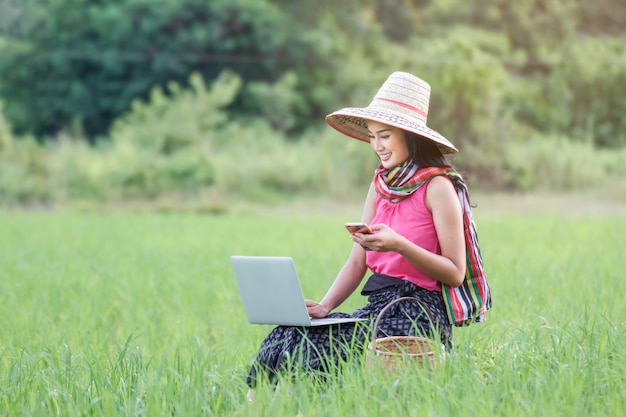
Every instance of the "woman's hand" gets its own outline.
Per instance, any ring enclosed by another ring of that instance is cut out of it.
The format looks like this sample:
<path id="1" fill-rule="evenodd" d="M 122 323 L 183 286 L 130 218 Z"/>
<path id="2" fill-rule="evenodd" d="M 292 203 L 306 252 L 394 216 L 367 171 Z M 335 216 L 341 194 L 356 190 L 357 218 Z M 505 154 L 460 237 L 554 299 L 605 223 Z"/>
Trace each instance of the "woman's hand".
<path id="1" fill-rule="evenodd" d="M 371 250 L 380 252 L 397 251 L 397 248 L 403 237 L 401 236 L 391 228 L 384 224 L 374 224 L 369 227 L 375 232 L 371 234 L 354 233 L 351 237 L 354 242 L 361 245 L 366 250 Z"/>
<path id="2" fill-rule="evenodd" d="M 327 317 L 331 310 L 322 304 L 309 300 L 304 300 L 308 311 L 309 316 L 313 318 L 322 318 Z"/>

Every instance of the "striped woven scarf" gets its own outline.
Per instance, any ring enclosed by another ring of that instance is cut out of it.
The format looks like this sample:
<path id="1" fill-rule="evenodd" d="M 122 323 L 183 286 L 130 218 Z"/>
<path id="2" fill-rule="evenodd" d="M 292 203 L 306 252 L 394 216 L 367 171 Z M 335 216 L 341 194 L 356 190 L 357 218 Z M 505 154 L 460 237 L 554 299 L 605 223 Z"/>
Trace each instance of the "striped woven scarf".
<path id="1" fill-rule="evenodd" d="M 486 320 L 485 313 L 492 306 L 490 289 L 484 271 L 475 224 L 472 215 L 468 189 L 461 175 L 454 169 L 450 167 L 430 167 L 418 170 L 416 165 L 410 161 L 402 165 L 387 171 L 381 164 L 376 171 L 374 181 L 375 189 L 380 197 L 393 202 L 398 202 L 408 197 L 422 185 L 436 176 L 443 175 L 448 176 L 454 184 L 461 206 L 463 214 L 464 233 L 466 248 L 466 272 L 463 284 L 457 288 L 442 284 L 442 291 L 450 322 L 456 326 L 468 325 L 474 322 L 482 322 Z"/>
<path id="2" fill-rule="evenodd" d="M 448 175 L 461 180 L 456 182 L 463 183 L 460 175 L 457 171 L 452 168 L 446 167 L 430 167 L 419 170 L 416 164 L 408 161 L 406 163 L 388 170 L 381 165 L 376 170 L 374 182 L 376 190 L 379 196 L 387 200 L 394 202 L 398 202 L 409 196 L 419 188 L 423 184 L 435 176 L 440 175 Z"/>

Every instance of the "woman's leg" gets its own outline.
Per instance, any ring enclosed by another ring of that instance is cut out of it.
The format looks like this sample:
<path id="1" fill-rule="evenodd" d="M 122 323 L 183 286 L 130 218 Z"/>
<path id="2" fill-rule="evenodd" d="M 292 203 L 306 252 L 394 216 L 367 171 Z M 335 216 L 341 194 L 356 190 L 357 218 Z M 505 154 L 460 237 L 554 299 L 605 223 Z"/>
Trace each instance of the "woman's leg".
<path id="1" fill-rule="evenodd" d="M 279 374 L 290 371 L 301 370 L 312 373 L 321 374 L 332 374 L 336 372 L 342 363 L 360 355 L 365 344 L 368 330 L 367 324 L 361 323 L 345 323 L 327 326 L 305 327 L 277 327 L 271 331 L 262 343 L 255 360 L 250 369 L 247 379 L 247 383 L 250 388 L 254 388 L 261 380 L 265 379 L 271 383 L 276 383 Z M 332 316 L 349 316 L 346 314 L 336 313 Z"/>

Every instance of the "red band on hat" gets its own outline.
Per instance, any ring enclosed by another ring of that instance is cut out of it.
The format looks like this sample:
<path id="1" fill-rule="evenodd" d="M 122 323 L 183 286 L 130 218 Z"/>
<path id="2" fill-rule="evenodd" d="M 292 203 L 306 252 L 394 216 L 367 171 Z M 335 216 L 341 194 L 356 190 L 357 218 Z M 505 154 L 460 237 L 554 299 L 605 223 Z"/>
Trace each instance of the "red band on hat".
<path id="1" fill-rule="evenodd" d="M 408 105 L 408 104 L 393 100 L 384 98 L 377 97 L 374 99 L 389 102 L 396 105 L 406 108 L 417 113 L 421 115 L 425 118 L 427 117 L 427 112 L 424 111 L 415 107 Z"/>

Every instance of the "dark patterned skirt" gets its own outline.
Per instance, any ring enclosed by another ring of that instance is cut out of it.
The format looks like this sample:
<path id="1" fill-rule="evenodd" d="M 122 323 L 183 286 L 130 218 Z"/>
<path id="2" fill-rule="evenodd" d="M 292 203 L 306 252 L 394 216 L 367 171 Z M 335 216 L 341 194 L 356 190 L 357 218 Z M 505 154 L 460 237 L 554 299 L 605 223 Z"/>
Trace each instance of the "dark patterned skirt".
<path id="1" fill-rule="evenodd" d="M 349 315 L 345 313 L 332 313 L 329 317 L 354 317 L 366 320 L 361 322 L 312 327 L 279 326 L 273 329 L 263 341 L 248 374 L 247 383 L 250 387 L 255 387 L 260 380 L 265 379 L 271 383 L 275 383 L 279 374 L 283 373 L 303 371 L 309 374 L 322 377 L 337 374 L 343 364 L 361 357 L 371 337 L 372 327 L 380 311 L 392 301 L 401 297 L 415 297 L 430 309 L 430 318 L 420 305 L 409 300 L 394 304 L 384 315 L 379 323 L 377 337 L 415 335 L 441 339 L 442 344 L 448 348 L 452 348 L 452 326 L 449 321 L 441 292 L 426 290 L 406 281 L 401 281 L 396 284 L 377 289 L 368 293 L 368 304 Z"/>

